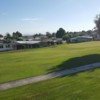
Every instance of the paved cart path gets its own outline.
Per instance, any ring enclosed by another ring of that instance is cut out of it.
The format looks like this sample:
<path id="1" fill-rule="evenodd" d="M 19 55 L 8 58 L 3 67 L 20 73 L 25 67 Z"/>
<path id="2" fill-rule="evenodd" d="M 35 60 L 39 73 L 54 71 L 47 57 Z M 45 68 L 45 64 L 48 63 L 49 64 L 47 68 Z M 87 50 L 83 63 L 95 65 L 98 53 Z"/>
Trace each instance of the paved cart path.
<path id="1" fill-rule="evenodd" d="M 18 80 L 5 83 L 1 84 L 0 85 L 0 91 L 6 90 L 12 88 L 21 86 L 33 83 L 36 83 L 41 81 L 50 79 L 62 76 L 67 75 L 73 74 L 79 72 L 93 69 L 98 68 L 100 68 L 100 61 L 99 63 L 95 63 L 83 66 L 78 67 L 65 70 L 64 70 L 57 72 L 53 72 L 51 73 L 38 76 L 27 78 Z"/>

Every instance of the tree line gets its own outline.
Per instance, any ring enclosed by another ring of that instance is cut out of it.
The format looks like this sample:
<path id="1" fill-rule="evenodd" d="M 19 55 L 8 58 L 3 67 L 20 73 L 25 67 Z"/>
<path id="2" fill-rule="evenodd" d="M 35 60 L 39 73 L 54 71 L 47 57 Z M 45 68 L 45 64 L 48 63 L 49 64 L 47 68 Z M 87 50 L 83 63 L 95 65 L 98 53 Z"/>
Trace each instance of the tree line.
<path id="1" fill-rule="evenodd" d="M 60 28 L 57 30 L 58 31 L 54 33 L 53 31 L 53 33 L 47 32 L 45 34 L 39 33 L 34 34 L 33 37 L 34 38 L 38 38 L 36 37 L 40 38 L 44 38 L 42 39 L 47 38 L 63 38 L 61 39 L 65 40 L 69 41 L 71 37 L 72 38 L 78 36 L 88 35 L 86 34 L 91 35 L 92 30 L 91 32 L 91 30 L 86 31 L 74 32 L 67 32 L 64 30 L 66 29 Z M 9 42 L 13 40 L 18 40 L 16 41 L 21 40 L 19 41 L 23 40 L 23 34 L 21 32 L 17 31 L 15 32 L 11 33 L 13 34 L 8 33 L 7 32 L 5 36 L 4 36 L 1 34 L 0 33 L 0 37 L 4 37 L 4 39 L 5 41 Z"/>
<path id="2" fill-rule="evenodd" d="M 96 17 L 94 21 L 95 25 L 96 26 L 92 29 L 94 30 L 90 30 L 84 31 L 85 30 L 78 32 L 66 32 L 63 28 L 59 28 L 57 31 L 57 32 L 54 33 L 46 32 L 46 36 L 49 38 L 55 37 L 58 38 L 63 38 L 61 39 L 69 41 L 71 37 L 72 38 L 77 36 L 81 36 L 88 35 L 94 37 L 92 38 L 96 37 L 97 34 L 100 38 L 100 14 L 99 14 L 97 15 L 96 16 Z M 40 33 L 38 34 L 34 34 L 33 37 L 43 36 L 44 35 Z M 96 31 L 96 34 L 91 34 L 94 33 L 95 33 Z"/>
<path id="3" fill-rule="evenodd" d="M 61 28 L 60 27 L 57 31 L 57 32 L 54 33 L 53 31 L 53 33 L 47 32 L 45 33 L 47 34 L 40 34 L 42 33 L 36 34 L 33 35 L 34 38 L 39 37 L 47 36 L 45 37 L 50 38 L 54 37 L 57 38 L 62 38 L 64 40 L 71 40 L 69 39 L 77 36 L 90 35 L 91 35 L 92 31 L 93 30 L 83 31 L 85 30 L 78 32 L 69 32 L 67 31 L 66 33 L 65 29 Z"/>
<path id="4" fill-rule="evenodd" d="M 95 29 L 93 30 L 83 31 L 85 30 L 78 32 L 71 32 L 67 31 L 66 33 L 65 29 L 61 28 L 60 28 L 55 32 L 52 33 L 48 32 L 44 33 L 46 34 L 38 33 L 34 34 L 33 37 L 34 38 L 40 37 L 41 38 L 46 38 L 44 37 L 49 38 L 63 38 L 61 39 L 69 41 L 71 37 L 72 38 L 78 36 L 90 35 L 91 36 L 93 32 L 94 31 L 96 31 L 99 36 L 100 36 L 100 14 L 98 15 L 97 15 L 94 21 L 96 25 L 94 28 Z M 14 32 L 12 34 L 8 33 L 7 32 L 5 36 L 1 35 L 3 34 L 0 34 L 0 39 L 2 36 L 3 38 L 4 36 L 4 40 L 9 42 L 13 40 L 22 40 L 23 38 L 22 39 L 23 36 L 21 32 L 18 31 Z"/>
<path id="5" fill-rule="evenodd" d="M 6 35 L 4 36 L 1 34 L 0 33 L 0 38 L 4 37 L 4 43 L 5 42 L 11 42 L 12 40 L 16 40 L 14 41 L 18 40 L 22 40 L 22 36 L 23 36 L 21 32 L 17 31 L 15 32 L 13 32 L 12 35 L 10 33 L 6 33 Z"/>

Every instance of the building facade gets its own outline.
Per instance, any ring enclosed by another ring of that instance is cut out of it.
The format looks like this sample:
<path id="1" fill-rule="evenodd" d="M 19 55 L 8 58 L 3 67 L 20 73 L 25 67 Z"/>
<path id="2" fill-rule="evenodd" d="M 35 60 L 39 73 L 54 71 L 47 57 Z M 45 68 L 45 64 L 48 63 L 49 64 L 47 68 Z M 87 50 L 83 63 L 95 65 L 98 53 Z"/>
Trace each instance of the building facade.
<path id="1" fill-rule="evenodd" d="M 70 41 L 71 43 L 75 43 L 84 42 L 93 41 L 93 37 L 91 36 L 78 36 L 74 38 L 71 38 Z"/>
<path id="2" fill-rule="evenodd" d="M 14 44 L 10 43 L 0 43 L 0 51 L 3 51 L 14 50 Z"/>

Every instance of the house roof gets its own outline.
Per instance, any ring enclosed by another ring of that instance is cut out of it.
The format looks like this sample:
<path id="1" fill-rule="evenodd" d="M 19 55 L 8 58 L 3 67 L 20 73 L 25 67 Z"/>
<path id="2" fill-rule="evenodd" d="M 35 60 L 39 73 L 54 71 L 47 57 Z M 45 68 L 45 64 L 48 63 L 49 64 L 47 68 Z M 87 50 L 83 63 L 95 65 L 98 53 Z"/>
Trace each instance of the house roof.
<path id="1" fill-rule="evenodd" d="M 4 40 L 4 37 L 0 37 L 0 40 Z"/>
<path id="2" fill-rule="evenodd" d="M 40 43 L 40 41 L 16 41 L 17 44 L 33 44 Z"/>
<path id="3" fill-rule="evenodd" d="M 94 37 L 90 36 L 78 36 L 78 38 L 91 38 L 92 39 Z"/>
<path id="4" fill-rule="evenodd" d="M 75 39 L 84 38 L 93 39 L 93 37 L 91 36 L 76 36 L 78 37 L 70 38 L 74 40 Z"/>

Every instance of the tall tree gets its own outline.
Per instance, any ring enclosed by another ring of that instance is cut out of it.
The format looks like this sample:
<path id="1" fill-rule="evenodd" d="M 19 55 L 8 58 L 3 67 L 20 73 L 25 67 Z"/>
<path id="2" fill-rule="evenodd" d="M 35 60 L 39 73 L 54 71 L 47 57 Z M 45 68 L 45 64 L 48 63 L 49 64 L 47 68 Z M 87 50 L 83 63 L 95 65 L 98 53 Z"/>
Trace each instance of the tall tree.
<path id="1" fill-rule="evenodd" d="M 44 35 L 41 33 L 39 33 L 38 36 L 41 37 Z"/>
<path id="2" fill-rule="evenodd" d="M 23 34 L 18 31 L 14 32 L 12 34 L 13 39 L 18 40 L 20 40 L 22 36 L 22 35 Z"/>
<path id="3" fill-rule="evenodd" d="M 46 32 L 46 36 L 49 38 L 53 37 L 51 36 L 53 35 L 49 32 Z"/>
<path id="4" fill-rule="evenodd" d="M 63 28 L 59 28 L 59 29 L 56 33 L 56 37 L 59 38 L 63 38 L 63 37 L 66 33 L 66 32 Z"/>
<path id="5" fill-rule="evenodd" d="M 5 42 L 9 42 L 7 43 L 11 42 L 12 38 L 10 34 L 11 33 L 6 33 L 5 37 L 4 38 Z"/>
<path id="6" fill-rule="evenodd" d="M 67 34 L 63 36 L 63 40 L 69 41 L 70 40 L 70 36 Z"/>
<path id="7" fill-rule="evenodd" d="M 100 37 L 100 14 L 96 16 L 95 21 L 96 26 L 97 30 L 97 32 L 99 35 Z"/>
<path id="8" fill-rule="evenodd" d="M 33 35 L 33 38 L 35 38 L 39 36 L 37 33 Z"/>
<path id="9" fill-rule="evenodd" d="M 51 36 L 56 38 L 56 33 L 53 32 L 52 34 L 53 35 Z"/>
<path id="10" fill-rule="evenodd" d="M 2 33 L 1 35 L 0 33 L 0 37 L 3 37 Z"/>
<path id="11" fill-rule="evenodd" d="M 92 35 L 92 31 L 90 30 L 88 30 L 87 33 L 88 35 Z"/>

